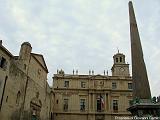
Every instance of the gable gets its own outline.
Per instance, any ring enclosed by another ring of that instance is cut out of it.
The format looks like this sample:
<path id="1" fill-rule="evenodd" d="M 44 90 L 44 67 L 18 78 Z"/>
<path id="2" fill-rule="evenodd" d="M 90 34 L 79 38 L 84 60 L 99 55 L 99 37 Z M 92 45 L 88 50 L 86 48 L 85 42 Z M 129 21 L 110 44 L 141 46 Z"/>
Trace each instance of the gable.
<path id="1" fill-rule="evenodd" d="M 42 55 L 41 54 L 37 54 L 33 53 L 32 54 L 38 61 L 44 68 L 48 71 L 46 64 Z"/>

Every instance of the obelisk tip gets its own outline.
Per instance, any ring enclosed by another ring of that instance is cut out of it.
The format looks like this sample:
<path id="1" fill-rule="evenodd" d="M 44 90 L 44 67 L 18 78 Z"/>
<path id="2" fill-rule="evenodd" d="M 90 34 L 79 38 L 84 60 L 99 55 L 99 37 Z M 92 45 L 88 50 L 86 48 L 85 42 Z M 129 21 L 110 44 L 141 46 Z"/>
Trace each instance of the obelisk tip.
<path id="1" fill-rule="evenodd" d="M 129 1 L 129 5 L 132 5 L 132 1 Z"/>

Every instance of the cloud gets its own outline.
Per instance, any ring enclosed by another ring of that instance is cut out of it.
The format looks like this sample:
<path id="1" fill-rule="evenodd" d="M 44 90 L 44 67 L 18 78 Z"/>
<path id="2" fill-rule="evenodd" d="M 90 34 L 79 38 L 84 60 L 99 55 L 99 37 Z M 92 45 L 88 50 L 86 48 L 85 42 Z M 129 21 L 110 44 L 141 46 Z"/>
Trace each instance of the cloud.
<path id="1" fill-rule="evenodd" d="M 66 0 L 37 0 L 31 1 L 17 0 L 15 1 L 5 0 L 1 6 L 0 17 L 1 18 L 0 25 L 0 37 L 5 40 L 4 43 L 9 50 L 14 54 L 18 54 L 21 43 L 28 40 L 32 45 L 34 53 L 35 52 L 43 54 L 50 72 L 48 77 L 50 85 L 51 83 L 53 74 L 56 73 L 57 69 L 64 69 L 66 73 L 72 73 L 72 69 L 79 69 L 79 74 L 88 74 L 88 69 L 94 69 L 96 74 L 103 74 L 103 70 L 110 70 L 113 63 L 112 56 L 117 52 L 117 48 L 126 55 L 126 61 L 131 64 L 129 28 L 128 9 L 128 0 L 119 1 L 103 0 Z M 159 51 L 160 41 L 158 43 L 160 26 L 159 23 L 159 16 L 160 8 L 158 7 L 160 3 L 159 1 L 143 1 L 134 0 L 134 6 L 136 15 L 143 48 L 145 60 L 152 91 L 152 95 L 158 95 L 158 88 L 157 84 L 160 84 L 159 69 L 160 49 Z"/>

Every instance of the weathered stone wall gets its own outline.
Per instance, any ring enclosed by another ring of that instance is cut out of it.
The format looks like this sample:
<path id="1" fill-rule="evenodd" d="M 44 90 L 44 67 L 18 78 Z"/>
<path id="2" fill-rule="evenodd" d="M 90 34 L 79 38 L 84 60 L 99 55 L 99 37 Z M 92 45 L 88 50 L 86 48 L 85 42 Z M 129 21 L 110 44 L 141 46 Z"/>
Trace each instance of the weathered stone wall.
<path id="1" fill-rule="evenodd" d="M 5 57 L 8 63 L 6 68 L 8 69 L 4 70 L 0 68 L 0 81 L 2 86 L 4 86 L 4 81 L 6 76 L 8 76 L 3 97 L 2 105 L 1 107 L 0 116 L 1 120 L 31 120 L 31 117 L 33 113 L 33 111 L 31 107 L 31 101 L 33 101 L 33 105 L 40 105 L 40 119 L 43 120 L 49 120 L 51 109 L 51 103 L 50 94 L 51 90 L 48 85 L 47 80 L 47 70 L 45 70 L 41 64 L 44 61 L 37 61 L 31 53 L 30 56 L 26 60 L 17 58 L 10 56 L 4 52 L 1 48 L 0 51 L 0 56 L 1 56 Z M 0 95 L 2 95 L 3 88 L 0 88 Z M 37 98 L 37 93 L 39 93 L 39 95 Z"/>
<path id="2" fill-rule="evenodd" d="M 2 118 L 2 119 L 5 118 L 4 120 L 8 120 L 10 118 L 6 115 L 7 113 L 7 112 L 12 110 L 12 106 L 11 105 L 7 105 L 6 107 L 7 102 L 11 101 L 7 99 L 9 98 L 7 97 L 8 93 L 13 92 L 9 89 L 10 90 L 7 90 L 9 87 L 8 88 L 9 84 L 8 82 L 10 78 L 9 77 L 9 73 L 10 61 L 12 56 L 11 56 L 7 53 L 6 53 L 5 49 L 1 44 L 0 49 L 0 56 L 2 60 L 2 57 L 6 59 L 7 62 L 6 67 L 7 68 L 4 68 L 0 67 L 0 103 L 1 101 L 0 106 L 0 118 Z M 10 114 L 9 112 L 8 114 Z"/>

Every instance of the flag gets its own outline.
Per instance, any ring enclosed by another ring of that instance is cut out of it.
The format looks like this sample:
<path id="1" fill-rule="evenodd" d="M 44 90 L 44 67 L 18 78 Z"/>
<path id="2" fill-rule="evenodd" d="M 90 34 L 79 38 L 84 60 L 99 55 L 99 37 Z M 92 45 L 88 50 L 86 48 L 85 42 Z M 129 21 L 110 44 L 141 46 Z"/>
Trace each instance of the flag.
<path id="1" fill-rule="evenodd" d="M 104 100 L 102 96 L 100 95 L 101 107 L 102 108 L 104 108 Z"/>

